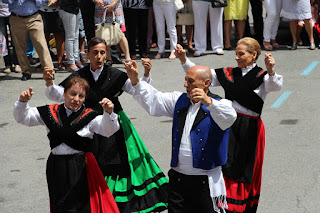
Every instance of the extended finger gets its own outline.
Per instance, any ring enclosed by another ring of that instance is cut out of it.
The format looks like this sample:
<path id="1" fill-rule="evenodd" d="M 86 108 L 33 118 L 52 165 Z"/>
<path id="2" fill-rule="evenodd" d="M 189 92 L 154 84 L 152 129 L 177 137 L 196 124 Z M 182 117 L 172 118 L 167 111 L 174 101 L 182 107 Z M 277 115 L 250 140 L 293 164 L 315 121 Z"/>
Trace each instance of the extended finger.
<path id="1" fill-rule="evenodd" d="M 131 63 L 134 68 L 137 68 L 138 66 L 136 61 L 134 60 L 132 60 Z M 130 63 L 130 62 L 129 61 L 129 63 Z"/>
<path id="2" fill-rule="evenodd" d="M 32 94 L 30 95 L 34 94 L 33 89 L 31 86 L 29 89 L 29 94 Z"/>

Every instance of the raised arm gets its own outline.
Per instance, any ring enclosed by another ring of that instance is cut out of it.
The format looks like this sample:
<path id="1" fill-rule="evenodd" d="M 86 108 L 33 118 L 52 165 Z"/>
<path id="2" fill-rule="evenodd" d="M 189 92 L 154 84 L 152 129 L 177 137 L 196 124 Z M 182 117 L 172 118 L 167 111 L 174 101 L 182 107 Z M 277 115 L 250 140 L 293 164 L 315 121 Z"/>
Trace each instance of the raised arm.
<path id="1" fill-rule="evenodd" d="M 157 116 L 166 116 L 171 117 L 173 116 L 174 108 L 176 102 L 178 98 L 181 94 L 180 92 L 167 93 L 163 93 L 158 91 L 154 87 L 139 79 L 138 74 L 138 67 L 135 61 L 128 63 L 124 63 L 127 70 L 127 74 L 131 81 L 133 86 L 134 86 L 135 90 L 133 97 L 150 115 Z"/>
<path id="2" fill-rule="evenodd" d="M 182 46 L 179 44 L 178 44 L 175 49 L 175 53 L 176 57 L 180 60 L 182 66 L 185 72 L 193 66 L 195 66 L 195 64 L 188 59 L 186 55 L 186 50 L 184 50 Z"/>
<path id="3" fill-rule="evenodd" d="M 88 124 L 90 131 L 102 135 L 106 137 L 109 137 L 119 130 L 120 126 L 119 122 L 118 121 L 118 116 L 117 114 L 113 112 L 114 106 L 114 105 L 109 99 L 105 98 L 99 102 L 102 107 L 103 107 L 104 111 L 103 115 L 98 116 L 92 121 Z"/>
<path id="4" fill-rule="evenodd" d="M 36 107 L 29 107 L 28 102 L 31 98 L 34 93 L 32 88 L 31 86 L 28 90 L 21 92 L 18 102 L 17 100 L 14 107 L 13 115 L 17 123 L 19 123 L 28 126 L 44 125 L 44 123 Z"/>
<path id="5" fill-rule="evenodd" d="M 64 98 L 63 93 L 64 93 L 64 89 L 62 86 L 58 86 L 54 84 L 53 77 L 54 79 L 54 73 L 53 69 L 45 67 L 43 73 L 43 78 L 45 81 L 46 82 L 45 95 L 48 99 L 58 102 L 64 102 Z"/>
<path id="6" fill-rule="evenodd" d="M 143 77 L 140 78 L 141 81 L 144 81 L 151 85 L 152 84 L 151 73 L 152 63 L 150 59 L 142 58 L 142 64 L 144 68 L 144 73 Z M 127 80 L 122 88 L 122 90 L 132 95 L 134 94 L 135 90 L 131 83 L 131 81 L 129 77 L 128 80 Z"/>
<path id="7" fill-rule="evenodd" d="M 264 76 L 264 88 L 267 93 L 276 91 L 280 91 L 283 85 L 283 76 L 276 73 L 275 68 L 274 70 L 275 63 L 276 65 L 275 60 L 272 55 L 271 53 L 265 53 L 265 63 L 267 70 L 268 74 Z"/>

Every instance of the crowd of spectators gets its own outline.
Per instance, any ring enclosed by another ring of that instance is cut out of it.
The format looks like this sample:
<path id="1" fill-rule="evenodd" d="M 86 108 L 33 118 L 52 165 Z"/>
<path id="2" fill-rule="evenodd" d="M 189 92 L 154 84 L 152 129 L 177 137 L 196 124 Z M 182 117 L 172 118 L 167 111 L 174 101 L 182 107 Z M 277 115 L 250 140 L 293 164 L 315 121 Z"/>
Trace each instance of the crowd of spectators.
<path id="1" fill-rule="evenodd" d="M 0 36 L 2 43 L 0 56 L 4 57 L 5 65 L 2 73 L 22 72 L 22 80 L 27 80 L 31 78 L 32 72 L 30 66 L 36 63 L 31 55 L 27 53 L 27 46 L 31 43 L 34 47 L 39 57 L 40 65 L 36 68 L 53 67 L 53 61 L 57 61 L 56 69 L 75 72 L 83 67 L 82 63 L 87 61 L 85 50 L 85 45 L 95 34 L 95 25 L 101 23 L 104 10 L 107 10 L 106 22 L 110 23 L 114 14 L 123 34 L 121 41 L 118 45 L 107 49 L 107 64 L 121 63 L 122 53 L 125 61 L 136 60 L 139 53 L 140 58 L 149 58 L 150 49 L 157 47 L 157 52 L 152 58 L 157 59 L 165 57 L 175 60 L 174 49 L 178 43 L 184 46 L 196 57 L 201 56 L 207 51 L 207 46 L 211 46 L 212 52 L 218 55 L 223 55 L 225 51 L 234 50 L 236 41 L 244 37 L 254 37 L 266 51 L 271 51 L 280 47 L 276 39 L 281 18 L 288 20 L 292 38 L 287 48 L 294 50 L 305 43 L 313 51 L 319 44 L 319 13 L 318 0 L 228 0 L 228 6 L 221 8 L 212 8 L 210 1 L 202 0 L 183 0 L 184 5 L 188 8 L 187 13 L 193 17 L 190 23 L 185 25 L 187 43 L 185 45 L 182 33 L 182 25 L 177 25 L 177 14 L 185 12 L 175 10 L 175 0 L 95 0 L 91 1 L 81 0 L 0 0 Z M 252 8 L 253 30 L 251 30 L 248 20 L 249 4 Z M 55 38 L 56 56 L 50 49 L 49 43 L 51 38 Z M 304 43 L 300 36 L 304 27 L 310 41 Z M 169 38 L 170 45 L 166 45 L 166 38 Z M 263 18 L 263 9 L 267 14 Z M 232 37 L 232 32 L 234 36 L 234 43 Z M 168 57 L 165 51 L 167 47 Z M 29 36 L 30 42 L 26 41 Z M 7 53 L 3 51 L 7 48 Z"/>

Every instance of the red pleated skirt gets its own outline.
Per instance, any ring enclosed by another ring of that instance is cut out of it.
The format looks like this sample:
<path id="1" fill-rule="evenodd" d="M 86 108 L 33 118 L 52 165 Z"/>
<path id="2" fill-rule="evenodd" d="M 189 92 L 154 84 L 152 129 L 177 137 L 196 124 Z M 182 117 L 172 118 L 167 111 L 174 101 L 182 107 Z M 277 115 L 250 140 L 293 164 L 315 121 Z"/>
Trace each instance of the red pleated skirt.
<path id="1" fill-rule="evenodd" d="M 258 127 L 257 129 L 258 133 L 255 160 L 252 179 L 252 184 L 240 182 L 226 176 L 224 176 L 226 186 L 228 207 L 227 212 L 232 212 L 236 213 L 241 212 L 256 212 L 258 206 L 261 189 L 262 171 L 263 161 L 264 157 L 265 141 L 265 131 L 264 124 L 260 118 L 258 121 Z"/>

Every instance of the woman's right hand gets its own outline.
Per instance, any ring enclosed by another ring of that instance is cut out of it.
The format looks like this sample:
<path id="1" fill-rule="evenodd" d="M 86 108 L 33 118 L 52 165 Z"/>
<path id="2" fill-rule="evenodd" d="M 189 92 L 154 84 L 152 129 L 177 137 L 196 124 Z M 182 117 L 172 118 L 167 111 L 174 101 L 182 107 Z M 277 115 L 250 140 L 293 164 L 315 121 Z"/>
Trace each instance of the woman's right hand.
<path id="1" fill-rule="evenodd" d="M 31 88 L 30 86 L 29 90 L 28 90 L 21 92 L 19 99 L 20 102 L 28 102 L 31 98 L 34 93 L 33 90 L 32 86 Z"/>

